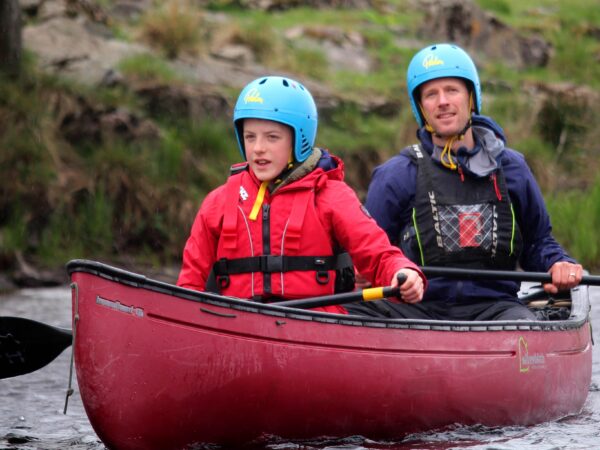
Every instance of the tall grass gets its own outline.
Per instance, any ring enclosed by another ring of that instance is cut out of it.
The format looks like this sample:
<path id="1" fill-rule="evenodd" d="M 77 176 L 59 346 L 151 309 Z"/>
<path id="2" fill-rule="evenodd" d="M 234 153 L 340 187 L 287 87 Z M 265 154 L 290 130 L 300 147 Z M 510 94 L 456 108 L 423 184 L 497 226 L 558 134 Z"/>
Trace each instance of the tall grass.
<path id="1" fill-rule="evenodd" d="M 201 38 L 202 13 L 189 1 L 181 0 L 169 0 L 157 9 L 150 10 L 141 18 L 141 34 L 150 44 L 163 51 L 167 58 L 173 59 L 184 53 L 195 54 L 199 49 Z"/>
<path id="2" fill-rule="evenodd" d="M 173 68 L 162 58 L 155 55 L 147 54 L 140 54 L 121 60 L 118 67 L 123 74 L 136 80 L 160 82 L 171 82 L 180 78 Z"/>
<path id="3" fill-rule="evenodd" d="M 600 241 L 599 237 L 600 223 L 600 178 L 597 178 L 590 191 L 576 191 L 558 192 L 547 198 L 548 208 L 552 221 L 556 238 L 590 271 L 600 270 Z"/>

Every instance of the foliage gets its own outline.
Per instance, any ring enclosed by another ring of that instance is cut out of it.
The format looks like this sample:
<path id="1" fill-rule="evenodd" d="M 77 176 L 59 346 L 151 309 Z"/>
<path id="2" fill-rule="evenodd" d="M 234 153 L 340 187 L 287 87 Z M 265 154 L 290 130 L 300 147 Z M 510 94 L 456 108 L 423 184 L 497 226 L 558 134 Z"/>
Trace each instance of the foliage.
<path id="1" fill-rule="evenodd" d="M 581 191 L 577 190 L 558 192 L 547 198 L 548 210 L 553 222 L 556 238 L 568 248 L 573 255 L 589 270 L 599 267 L 600 255 L 600 241 L 597 236 L 600 228 L 600 178 L 597 178 L 590 191 Z"/>
<path id="2" fill-rule="evenodd" d="M 148 11 L 142 19 L 142 26 L 141 31 L 143 38 L 156 47 L 162 50 L 168 59 L 173 59 L 184 53 L 196 53 L 200 42 L 202 18 L 201 12 L 183 0 L 170 0 L 157 9 Z"/>
<path id="3" fill-rule="evenodd" d="M 108 258 L 130 255 L 159 264 L 177 261 L 199 204 L 208 191 L 225 181 L 230 164 L 241 160 L 229 120 L 180 118 L 170 114 L 151 114 L 134 90 L 123 86 L 102 89 L 87 87 L 41 74 L 34 69 L 33 58 L 25 52 L 24 70 L 19 80 L 0 79 L 0 269 L 10 265 L 17 251 L 38 263 L 52 265 L 77 257 Z M 417 33 L 423 17 L 410 0 L 376 1 L 371 8 L 314 9 L 286 4 L 286 9 L 264 12 L 242 6 L 247 3 L 234 0 L 213 0 L 205 11 L 197 3 L 174 1 L 159 2 L 137 22 L 119 30 L 128 37 L 139 35 L 161 52 L 157 55 L 143 54 L 120 61 L 119 70 L 128 80 L 138 83 L 184 84 L 193 82 L 182 78 L 171 63 L 174 58 L 225 45 L 243 44 L 258 64 L 269 71 L 289 73 L 302 80 L 318 80 L 339 97 L 339 104 L 321 109 L 317 143 L 345 159 L 348 183 L 364 195 L 371 168 L 414 140 L 415 123 L 406 98 L 405 69 L 415 50 L 423 45 Z M 591 100 L 578 103 L 557 94 L 533 101 L 529 90 L 540 83 L 572 82 L 598 94 L 600 87 L 599 40 L 600 8 L 590 8 L 588 0 L 477 0 L 478 4 L 524 34 L 539 33 L 552 44 L 553 54 L 547 67 L 516 70 L 494 60 L 479 69 L 483 87 L 483 111 L 502 124 L 511 146 L 525 155 L 545 194 L 557 239 L 590 269 L 600 266 L 599 243 L 593 234 L 600 224 L 600 181 L 594 178 L 600 165 L 599 111 Z M 54 99 L 62 96 L 93 101 L 112 108 L 126 107 L 136 112 L 136 117 L 151 117 L 160 134 L 150 142 L 134 142 L 116 139 L 97 143 L 69 143 L 61 136 Z M 333 70 L 320 44 L 319 34 L 332 31 L 360 33 L 373 66 L 368 75 L 349 70 Z M 372 105 L 385 98 L 388 112 L 378 112 Z M 205 15 L 216 12 L 228 15 L 225 23 Z M 234 103 L 238 91 L 230 90 L 228 102 Z M 303 38 L 289 31 L 302 26 Z"/>
<path id="4" fill-rule="evenodd" d="M 143 81 L 166 82 L 171 82 L 179 78 L 177 74 L 163 59 L 151 54 L 140 54 L 121 60 L 118 66 L 119 70 L 126 76 Z"/>

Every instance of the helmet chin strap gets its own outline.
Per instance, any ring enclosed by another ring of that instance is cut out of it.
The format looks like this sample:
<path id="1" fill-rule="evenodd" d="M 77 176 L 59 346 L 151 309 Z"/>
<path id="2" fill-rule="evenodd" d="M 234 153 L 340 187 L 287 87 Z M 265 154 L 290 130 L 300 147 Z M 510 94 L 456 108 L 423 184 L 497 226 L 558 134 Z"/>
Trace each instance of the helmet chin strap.
<path id="1" fill-rule="evenodd" d="M 454 170 L 458 169 L 457 165 L 454 161 L 452 155 L 452 148 L 455 142 L 464 139 L 465 134 L 472 124 L 472 120 L 470 116 L 468 121 L 462 130 L 456 134 L 446 138 L 445 144 L 440 156 L 440 161 L 444 167 Z M 422 115 L 425 120 L 425 129 L 438 138 L 442 138 L 444 137 L 435 130 L 429 123 L 421 104 L 418 103 Z M 473 112 L 473 95 L 471 91 L 469 98 L 469 109 Z"/>
<path id="2" fill-rule="evenodd" d="M 273 180 L 273 184 L 276 185 L 280 184 L 295 167 L 293 148 L 288 159 L 288 162 L 286 166 L 280 174 Z"/>

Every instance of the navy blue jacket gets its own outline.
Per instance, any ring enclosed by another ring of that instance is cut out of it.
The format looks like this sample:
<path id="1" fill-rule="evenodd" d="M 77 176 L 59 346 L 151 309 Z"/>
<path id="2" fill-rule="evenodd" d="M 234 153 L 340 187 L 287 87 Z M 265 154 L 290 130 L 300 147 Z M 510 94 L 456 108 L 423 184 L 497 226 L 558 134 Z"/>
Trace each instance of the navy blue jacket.
<path id="1" fill-rule="evenodd" d="M 523 249 L 519 261 L 520 267 L 526 271 L 546 272 L 556 261 L 563 260 L 574 262 L 552 236 L 552 227 L 540 189 L 522 154 L 505 146 L 506 139 L 501 128 L 488 117 L 473 115 L 473 128 L 479 127 L 480 131 L 491 130 L 492 144 L 489 139 L 479 139 L 475 133 L 476 148 L 470 154 L 488 150 L 494 157 L 495 163 L 502 166 L 510 197 L 523 238 Z M 366 208 L 388 235 L 393 244 L 398 245 L 400 233 L 410 222 L 415 197 L 417 168 L 407 155 L 398 154 L 383 164 L 375 168 L 367 195 Z M 442 300 L 463 302 L 476 301 L 486 298 L 492 299 L 515 300 L 519 289 L 519 283 L 508 281 L 459 281 L 440 278 L 431 278 L 423 300 Z M 430 133 L 422 128 L 417 134 L 423 149 L 431 155 L 434 148 Z M 465 168 L 465 148 L 458 151 L 458 158 L 467 176 L 476 176 Z M 490 146 L 496 147 L 493 151 L 485 148 Z"/>

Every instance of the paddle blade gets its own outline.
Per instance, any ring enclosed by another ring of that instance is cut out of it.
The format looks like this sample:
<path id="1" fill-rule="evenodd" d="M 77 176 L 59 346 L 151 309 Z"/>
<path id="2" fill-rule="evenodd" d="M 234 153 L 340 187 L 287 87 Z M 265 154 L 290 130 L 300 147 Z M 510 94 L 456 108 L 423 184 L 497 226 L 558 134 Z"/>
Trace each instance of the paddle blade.
<path id="1" fill-rule="evenodd" d="M 33 320 L 17 317 L 0 317 L 0 379 L 12 377 L 29 373 L 39 369 L 51 362 L 66 348 L 71 345 L 72 339 L 71 331 L 50 326 Z"/>

